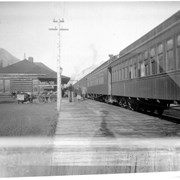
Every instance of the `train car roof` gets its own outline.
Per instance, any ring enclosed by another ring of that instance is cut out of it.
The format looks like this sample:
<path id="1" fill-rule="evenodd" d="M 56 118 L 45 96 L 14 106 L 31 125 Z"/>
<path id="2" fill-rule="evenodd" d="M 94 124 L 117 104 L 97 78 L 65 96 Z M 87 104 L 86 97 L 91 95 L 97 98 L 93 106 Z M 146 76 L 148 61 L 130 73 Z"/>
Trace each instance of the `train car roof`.
<path id="1" fill-rule="evenodd" d="M 174 23 L 180 20 L 180 11 L 178 11 L 166 20 L 150 31 L 140 38 L 138 39 L 134 42 L 128 46 L 124 49 L 120 51 L 119 55 L 122 56 L 129 52 L 130 51 L 137 46 L 146 41 L 152 37 L 156 35 L 161 32 L 161 31 L 165 29 Z"/>

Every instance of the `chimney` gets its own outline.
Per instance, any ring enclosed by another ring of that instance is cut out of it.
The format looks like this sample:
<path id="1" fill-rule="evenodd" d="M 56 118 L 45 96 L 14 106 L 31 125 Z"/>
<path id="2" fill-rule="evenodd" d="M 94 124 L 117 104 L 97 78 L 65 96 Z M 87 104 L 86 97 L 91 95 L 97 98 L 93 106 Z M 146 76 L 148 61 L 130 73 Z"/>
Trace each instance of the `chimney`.
<path id="1" fill-rule="evenodd" d="M 29 57 L 28 60 L 29 62 L 33 63 L 33 57 Z"/>

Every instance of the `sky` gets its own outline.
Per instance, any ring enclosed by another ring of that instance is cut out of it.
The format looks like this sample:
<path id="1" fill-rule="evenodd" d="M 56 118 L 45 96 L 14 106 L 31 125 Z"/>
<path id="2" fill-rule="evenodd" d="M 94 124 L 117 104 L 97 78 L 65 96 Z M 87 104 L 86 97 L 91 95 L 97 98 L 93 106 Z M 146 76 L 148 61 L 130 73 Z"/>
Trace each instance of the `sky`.
<path id="1" fill-rule="evenodd" d="M 33 57 L 35 62 L 41 62 L 56 71 L 57 70 L 58 46 L 58 35 L 57 31 L 50 31 L 49 28 L 54 28 L 57 24 L 53 23 L 53 19 L 63 18 L 62 28 L 68 28 L 68 31 L 61 31 L 60 57 L 63 70 L 62 74 L 70 77 L 95 64 L 108 60 L 110 54 L 118 55 L 120 51 L 151 30 L 175 13 L 180 9 L 180 1 L 175 1 L 171 2 L 163 1 L 158 2 L 154 1 L 149 2 L 143 1 L 136 2 L 110 1 L 91 1 L 81 2 L 71 1 L 27 2 L 0 2 L 0 48 L 4 48 L 18 59 L 23 60 L 24 58 Z"/>

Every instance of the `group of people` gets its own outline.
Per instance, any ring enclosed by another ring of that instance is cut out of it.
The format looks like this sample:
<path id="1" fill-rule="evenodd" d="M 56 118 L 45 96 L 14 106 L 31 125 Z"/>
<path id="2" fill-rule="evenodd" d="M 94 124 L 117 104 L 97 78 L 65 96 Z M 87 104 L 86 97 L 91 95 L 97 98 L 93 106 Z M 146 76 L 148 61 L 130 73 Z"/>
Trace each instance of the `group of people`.
<path id="1" fill-rule="evenodd" d="M 78 101 L 83 100 L 85 100 L 87 92 L 87 88 L 83 86 L 81 87 L 78 86 L 77 89 L 74 89 L 74 87 L 72 85 L 71 83 L 68 89 L 69 92 L 68 93 L 69 101 L 72 102 L 72 100 L 75 96 L 76 97 Z"/>

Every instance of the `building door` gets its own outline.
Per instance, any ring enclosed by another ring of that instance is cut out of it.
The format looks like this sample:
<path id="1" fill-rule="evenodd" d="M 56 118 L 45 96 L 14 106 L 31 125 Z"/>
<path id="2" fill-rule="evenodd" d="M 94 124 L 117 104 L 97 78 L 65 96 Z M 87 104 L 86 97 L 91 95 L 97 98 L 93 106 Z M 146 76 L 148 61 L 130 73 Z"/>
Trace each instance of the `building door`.
<path id="1" fill-rule="evenodd" d="M 4 92 L 6 93 L 10 93 L 10 80 L 4 80 Z"/>
<path id="2" fill-rule="evenodd" d="M 3 93 L 4 91 L 4 87 L 3 80 L 0 80 L 0 93 Z"/>

